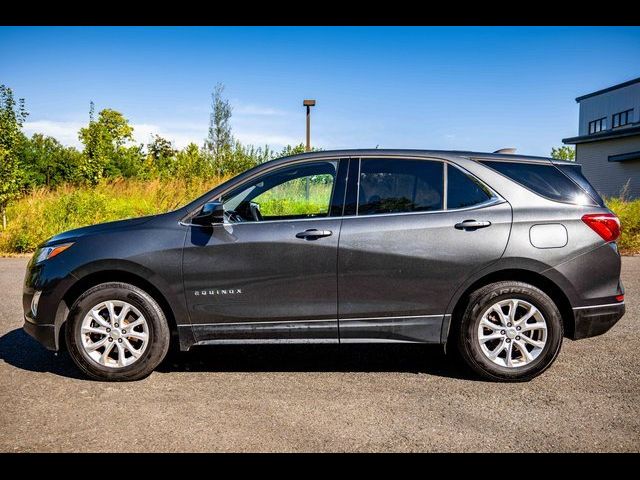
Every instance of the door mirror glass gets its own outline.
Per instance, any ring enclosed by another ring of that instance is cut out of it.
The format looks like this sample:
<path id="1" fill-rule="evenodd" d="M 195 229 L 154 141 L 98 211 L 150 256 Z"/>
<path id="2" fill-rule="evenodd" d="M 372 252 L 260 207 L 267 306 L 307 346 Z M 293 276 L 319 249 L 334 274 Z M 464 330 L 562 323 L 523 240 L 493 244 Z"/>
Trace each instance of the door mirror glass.
<path id="1" fill-rule="evenodd" d="M 211 225 L 224 222 L 224 212 L 223 203 L 216 201 L 212 201 L 204 204 L 200 212 L 196 216 L 192 218 L 192 223 L 200 225 Z"/>

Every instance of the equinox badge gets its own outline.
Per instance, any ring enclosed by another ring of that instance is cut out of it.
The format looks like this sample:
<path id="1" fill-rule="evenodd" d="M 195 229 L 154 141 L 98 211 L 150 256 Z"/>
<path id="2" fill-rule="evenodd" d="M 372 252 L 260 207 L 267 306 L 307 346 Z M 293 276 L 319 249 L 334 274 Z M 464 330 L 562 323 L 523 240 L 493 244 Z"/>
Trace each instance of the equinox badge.
<path id="1" fill-rule="evenodd" d="M 241 289 L 213 289 L 211 290 L 198 290 L 194 291 L 194 296 L 220 295 L 234 295 L 243 293 Z"/>

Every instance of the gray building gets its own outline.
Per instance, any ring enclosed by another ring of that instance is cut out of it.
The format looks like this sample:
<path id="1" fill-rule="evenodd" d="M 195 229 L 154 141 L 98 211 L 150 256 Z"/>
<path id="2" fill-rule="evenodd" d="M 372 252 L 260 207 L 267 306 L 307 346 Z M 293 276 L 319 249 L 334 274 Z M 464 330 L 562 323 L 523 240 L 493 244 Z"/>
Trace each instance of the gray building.
<path id="1" fill-rule="evenodd" d="M 576 149 L 576 161 L 582 165 L 583 173 L 600 193 L 605 196 L 618 196 L 628 181 L 628 197 L 633 198 L 640 198 L 640 77 L 632 80 L 575 98 L 580 105 L 579 122 L 579 136 L 563 139 L 564 144 L 574 144 Z"/>

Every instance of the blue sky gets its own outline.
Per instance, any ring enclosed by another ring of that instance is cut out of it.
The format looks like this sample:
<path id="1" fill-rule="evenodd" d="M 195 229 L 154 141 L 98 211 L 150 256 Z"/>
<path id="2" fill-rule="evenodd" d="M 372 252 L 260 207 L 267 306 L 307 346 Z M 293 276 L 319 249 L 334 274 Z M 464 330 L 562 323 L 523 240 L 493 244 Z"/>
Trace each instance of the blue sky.
<path id="1" fill-rule="evenodd" d="M 565 137 L 577 134 L 578 107 L 574 97 L 640 76 L 640 28 L 514 27 L 464 27 L 450 28 L 366 27 L 160 28 L 86 27 L 80 28 L 0 27 L 0 82 L 12 87 L 17 97 L 25 97 L 30 114 L 25 132 L 40 131 L 77 146 L 77 129 L 87 122 L 89 101 L 94 100 L 97 110 L 108 107 L 122 111 L 134 127 L 137 141 L 147 142 L 151 133 L 160 133 L 182 147 L 191 140 L 201 145 L 206 134 L 212 87 L 219 81 L 226 85 L 225 91 L 234 108 L 232 123 L 234 135 L 243 142 L 280 148 L 283 144 L 304 142 L 304 119 L 303 98 L 316 98 L 318 103 L 312 114 L 312 143 L 322 148 L 415 148 L 491 150 L 514 146 L 522 153 L 545 155 Z"/>

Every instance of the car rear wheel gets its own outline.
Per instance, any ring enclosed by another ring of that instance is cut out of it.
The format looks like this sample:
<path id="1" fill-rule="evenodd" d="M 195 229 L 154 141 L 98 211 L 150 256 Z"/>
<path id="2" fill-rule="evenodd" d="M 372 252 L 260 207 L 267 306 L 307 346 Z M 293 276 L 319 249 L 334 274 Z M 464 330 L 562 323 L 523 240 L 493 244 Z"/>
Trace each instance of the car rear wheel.
<path id="1" fill-rule="evenodd" d="M 488 285 L 476 291 L 470 296 L 458 333 L 457 343 L 459 352 L 467 364 L 477 373 L 485 378 L 497 381 L 527 381 L 540 374 L 552 364 L 560 351 L 563 335 L 563 324 L 561 314 L 552 299 L 540 289 L 527 283 L 511 281 L 504 281 Z"/>
<path id="2" fill-rule="evenodd" d="M 91 288 L 81 295 L 71 309 L 66 330 L 66 339 L 69 352 L 76 365 L 89 376 L 95 379 L 114 381 L 127 381 L 140 379 L 149 375 L 163 359 L 168 351 L 170 334 L 167 322 L 163 312 L 158 304 L 148 293 L 130 284 L 112 282 L 101 284 Z"/>

